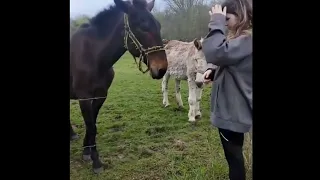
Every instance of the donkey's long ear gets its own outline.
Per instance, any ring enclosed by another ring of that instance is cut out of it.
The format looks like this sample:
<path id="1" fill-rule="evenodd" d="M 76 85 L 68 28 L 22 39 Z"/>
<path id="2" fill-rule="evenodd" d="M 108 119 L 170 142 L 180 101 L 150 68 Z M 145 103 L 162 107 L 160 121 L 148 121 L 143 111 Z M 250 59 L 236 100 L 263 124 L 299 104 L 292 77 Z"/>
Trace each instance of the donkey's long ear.
<path id="1" fill-rule="evenodd" d="M 132 11 L 134 7 L 132 5 L 129 1 L 118 0 L 114 0 L 115 5 L 125 13 L 127 13 L 127 14 L 131 12 Z"/>
<path id="2" fill-rule="evenodd" d="M 193 40 L 193 42 L 195 46 L 198 50 L 201 50 L 202 48 L 201 42 L 196 38 Z"/>
<path id="3" fill-rule="evenodd" d="M 151 0 L 148 4 L 147 2 L 147 10 L 151 12 L 154 6 L 155 2 L 155 0 Z"/>

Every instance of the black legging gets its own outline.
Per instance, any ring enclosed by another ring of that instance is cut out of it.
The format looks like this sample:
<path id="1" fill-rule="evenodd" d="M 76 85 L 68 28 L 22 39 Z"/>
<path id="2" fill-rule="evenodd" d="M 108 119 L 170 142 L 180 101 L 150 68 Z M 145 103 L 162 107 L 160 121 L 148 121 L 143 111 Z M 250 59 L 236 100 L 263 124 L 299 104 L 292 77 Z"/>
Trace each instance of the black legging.
<path id="1" fill-rule="evenodd" d="M 245 172 L 244 161 L 243 152 L 244 134 L 242 133 L 233 132 L 228 130 L 223 129 L 219 129 L 220 138 L 222 143 L 226 159 L 228 163 L 229 167 L 229 176 L 230 180 L 244 180 L 246 179 Z"/>

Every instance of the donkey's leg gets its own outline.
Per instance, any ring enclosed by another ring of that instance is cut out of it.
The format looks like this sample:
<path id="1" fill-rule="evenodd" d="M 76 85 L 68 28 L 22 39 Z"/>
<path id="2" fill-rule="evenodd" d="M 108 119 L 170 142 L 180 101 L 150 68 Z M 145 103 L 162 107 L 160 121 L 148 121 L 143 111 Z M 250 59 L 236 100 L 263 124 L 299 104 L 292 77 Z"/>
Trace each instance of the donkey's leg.
<path id="1" fill-rule="evenodd" d="M 196 109 L 196 84 L 194 80 L 195 79 L 188 78 L 188 83 L 189 95 L 188 99 L 189 107 L 189 111 L 188 115 L 189 119 L 190 122 L 194 122 L 195 121 Z"/>
<path id="2" fill-rule="evenodd" d="M 196 115 L 195 117 L 196 119 L 200 119 L 202 116 L 200 108 L 201 99 L 202 95 L 203 88 L 201 88 L 197 87 L 196 90 Z"/>
<path id="3" fill-rule="evenodd" d="M 80 101 L 80 106 L 82 114 L 83 117 L 85 122 L 86 128 L 86 132 L 85 137 L 83 143 L 84 148 L 89 150 L 89 151 L 91 154 L 91 158 L 93 162 L 93 169 L 95 173 L 98 173 L 102 171 L 102 164 L 99 158 L 99 154 L 96 148 L 96 138 L 97 130 L 94 118 L 95 117 L 94 112 L 92 106 L 92 100 L 86 100 L 84 101 Z M 85 156 L 84 154 L 84 158 L 86 158 Z"/>
<path id="4" fill-rule="evenodd" d="M 163 78 L 162 83 L 162 87 L 163 99 L 163 103 L 164 107 L 166 107 L 170 105 L 168 98 L 168 82 L 170 77 L 169 73 L 166 73 Z"/>
<path id="5" fill-rule="evenodd" d="M 179 108 L 183 108 L 183 101 L 182 101 L 180 89 L 181 89 L 180 87 L 181 81 L 177 79 L 175 79 L 175 88 L 176 100 L 179 107 Z"/>
<path id="6" fill-rule="evenodd" d="M 71 142 L 73 140 L 75 140 L 79 138 L 78 136 L 74 131 L 71 124 L 71 120 L 70 122 L 70 138 Z"/>

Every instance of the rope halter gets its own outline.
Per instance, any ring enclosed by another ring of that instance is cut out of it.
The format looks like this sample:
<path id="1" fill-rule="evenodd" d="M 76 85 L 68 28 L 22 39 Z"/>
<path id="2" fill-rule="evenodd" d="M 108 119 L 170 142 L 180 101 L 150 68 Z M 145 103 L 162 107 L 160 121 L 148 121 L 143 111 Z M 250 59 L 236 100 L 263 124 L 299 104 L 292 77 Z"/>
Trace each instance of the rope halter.
<path id="1" fill-rule="evenodd" d="M 145 73 L 149 71 L 149 65 L 148 54 L 150 54 L 154 52 L 163 51 L 165 51 L 164 46 L 154 46 L 150 48 L 145 49 L 137 39 L 131 30 L 129 24 L 128 16 L 126 13 L 124 16 L 124 27 L 125 31 L 124 42 L 124 46 L 128 51 L 128 38 L 130 38 L 134 44 L 137 50 L 139 50 L 140 54 L 139 59 L 139 65 L 137 62 L 136 57 L 132 55 L 139 69 L 142 73 Z M 142 70 L 141 63 L 144 59 L 148 68 L 144 71 Z"/>

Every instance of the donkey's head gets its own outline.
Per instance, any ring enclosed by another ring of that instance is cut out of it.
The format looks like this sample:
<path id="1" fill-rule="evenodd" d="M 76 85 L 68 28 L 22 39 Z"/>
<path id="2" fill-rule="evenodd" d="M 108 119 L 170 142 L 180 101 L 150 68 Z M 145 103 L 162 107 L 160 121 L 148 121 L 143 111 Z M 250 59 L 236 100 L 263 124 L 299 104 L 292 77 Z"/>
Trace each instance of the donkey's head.
<path id="1" fill-rule="evenodd" d="M 125 25 L 127 29 L 125 36 L 128 38 L 125 40 L 125 44 L 130 53 L 134 56 L 137 57 L 143 56 L 142 61 L 149 67 L 152 78 L 157 79 L 161 79 L 166 72 L 168 64 L 167 63 L 167 59 L 165 51 L 163 49 L 163 44 L 160 32 L 161 25 L 160 24 L 151 13 L 154 6 L 155 0 L 151 0 L 151 2 L 147 3 L 146 0 L 132 0 L 132 2 L 119 0 L 114 0 L 117 7 L 122 10 L 125 14 Z"/>
<path id="2" fill-rule="evenodd" d="M 196 46 L 197 51 L 193 57 L 196 69 L 196 79 L 195 81 L 198 87 L 202 87 L 204 79 L 203 80 L 203 75 L 204 73 L 207 69 L 207 62 L 205 58 L 204 54 L 202 50 L 202 44 L 203 38 L 199 39 L 201 40 L 195 39 L 193 41 L 195 48 Z"/>

